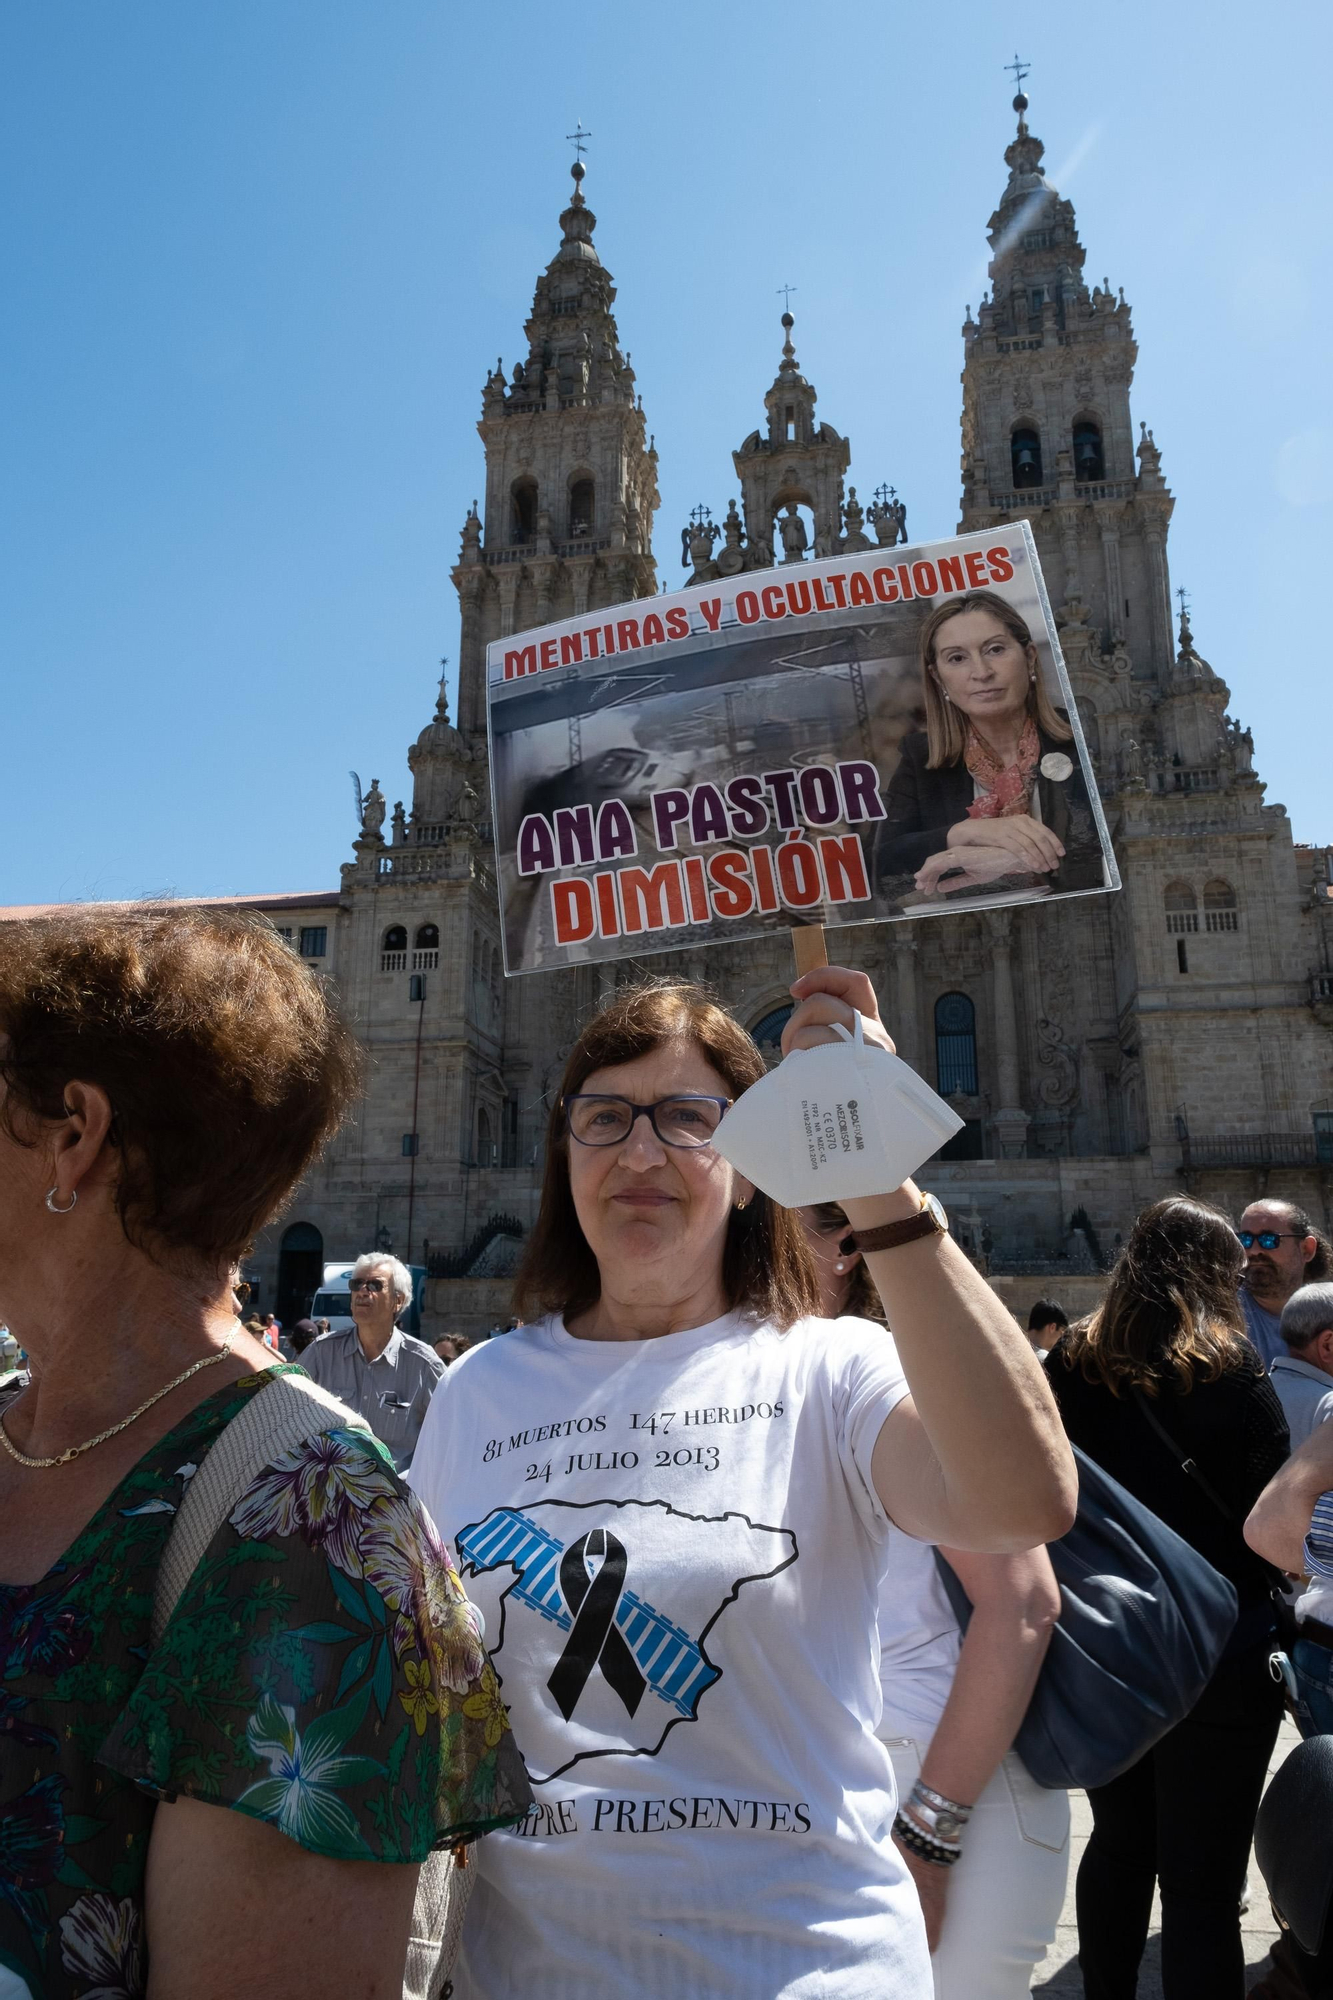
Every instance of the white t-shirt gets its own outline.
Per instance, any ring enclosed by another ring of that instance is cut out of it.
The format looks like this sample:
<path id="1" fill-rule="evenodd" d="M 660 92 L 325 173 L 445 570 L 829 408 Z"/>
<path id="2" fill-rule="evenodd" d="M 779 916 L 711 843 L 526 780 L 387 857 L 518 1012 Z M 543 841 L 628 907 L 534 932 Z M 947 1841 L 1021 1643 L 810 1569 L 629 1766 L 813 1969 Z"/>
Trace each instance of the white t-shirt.
<path id="1" fill-rule="evenodd" d="M 924 1749 L 933 1735 L 951 1690 L 961 1647 L 961 1634 L 935 1563 L 933 1545 L 916 1540 L 895 1527 L 890 1530 L 886 1563 L 879 1590 L 880 1672 L 884 1706 L 879 1731 L 882 1738 L 909 1737 Z"/>
<path id="2" fill-rule="evenodd" d="M 895 1804 L 889 1756 L 873 1734 L 880 1710 L 875 1604 L 889 1523 L 870 1479 L 871 1454 L 884 1419 L 908 1390 L 889 1334 L 858 1319 L 799 1321 L 785 1336 L 734 1314 L 702 1327 L 643 1342 L 578 1341 L 552 1318 L 470 1351 L 444 1376 L 424 1424 L 410 1479 L 456 1554 L 465 1588 L 485 1613 L 488 1642 L 539 1804 L 520 1830 L 485 1839 L 454 1990 L 464 2000 L 539 1993 L 543 2000 L 755 2000 L 928 2000 L 933 1985 L 916 1894 L 890 1837 Z"/>

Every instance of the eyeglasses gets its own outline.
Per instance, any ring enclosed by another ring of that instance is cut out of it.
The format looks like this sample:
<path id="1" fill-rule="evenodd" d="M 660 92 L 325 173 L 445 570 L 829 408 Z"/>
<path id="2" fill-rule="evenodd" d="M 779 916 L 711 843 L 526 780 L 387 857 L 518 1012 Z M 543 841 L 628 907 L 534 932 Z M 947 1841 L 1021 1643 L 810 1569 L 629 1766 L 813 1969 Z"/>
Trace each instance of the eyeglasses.
<path id="1" fill-rule="evenodd" d="M 385 1282 L 377 1278 L 362 1278 L 353 1280 L 349 1283 L 349 1292 L 354 1293 L 360 1291 L 377 1294 L 386 1290 Z"/>
<path id="2" fill-rule="evenodd" d="M 1280 1232 L 1269 1230 L 1254 1232 L 1247 1230 L 1239 1230 L 1237 1234 L 1242 1247 L 1248 1251 L 1257 1245 L 1264 1250 L 1271 1251 L 1277 1248 L 1280 1241 L 1284 1239 L 1298 1241 L 1304 1240 L 1297 1232 Z"/>
<path id="3" fill-rule="evenodd" d="M 576 1092 L 561 1100 L 570 1135 L 580 1144 L 593 1147 L 621 1144 L 628 1138 L 639 1115 L 647 1116 L 658 1139 L 667 1145 L 687 1150 L 709 1146 L 731 1099 L 684 1093 L 643 1105 L 619 1096 Z"/>

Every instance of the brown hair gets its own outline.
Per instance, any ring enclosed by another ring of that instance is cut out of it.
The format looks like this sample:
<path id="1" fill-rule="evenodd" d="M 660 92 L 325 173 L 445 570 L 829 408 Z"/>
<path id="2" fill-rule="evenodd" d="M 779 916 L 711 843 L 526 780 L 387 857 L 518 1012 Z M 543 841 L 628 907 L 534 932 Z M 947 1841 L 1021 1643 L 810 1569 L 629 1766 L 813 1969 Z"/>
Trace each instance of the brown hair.
<path id="1" fill-rule="evenodd" d="M 1189 1197 L 1177 1196 L 1156 1203 L 1140 1214 L 1114 1268 L 1102 1307 L 1070 1328 L 1057 1350 L 1067 1364 L 1120 1395 L 1125 1388 L 1155 1396 L 1169 1378 L 1182 1394 L 1239 1366 L 1250 1354 L 1238 1294 L 1244 1256 L 1233 1227 L 1221 1210 Z"/>
<path id="2" fill-rule="evenodd" d="M 871 1278 L 863 1257 L 859 1257 L 853 1268 L 843 1309 L 844 1314 L 887 1325 L 886 1315 L 878 1292 Z M 832 1201 L 811 1204 L 823 1225 L 837 1227 L 848 1233 L 854 1233 L 845 1211 L 839 1203 Z"/>
<path id="3" fill-rule="evenodd" d="M 588 1310 L 601 1296 L 600 1272 L 577 1217 L 570 1184 L 567 1128 L 561 1104 L 597 1070 L 630 1062 L 676 1040 L 693 1044 L 720 1075 L 733 1099 L 765 1075 L 765 1063 L 749 1034 L 702 986 L 684 983 L 650 982 L 623 989 L 584 1029 L 570 1054 L 549 1121 L 541 1203 L 515 1285 L 515 1311 L 525 1319 L 550 1311 L 572 1316 Z M 743 1210 L 732 1208 L 723 1253 L 723 1287 L 729 1309 L 741 1309 L 784 1330 L 800 1317 L 819 1311 L 816 1273 L 795 1212 L 778 1206 L 758 1190 Z"/>
<path id="4" fill-rule="evenodd" d="M 954 705 L 945 698 L 935 673 L 938 632 L 948 620 L 968 612 L 981 611 L 994 615 L 1010 635 L 1025 648 L 1033 646 L 1029 626 L 1014 607 L 998 593 L 980 589 L 958 597 L 948 597 L 936 604 L 923 623 L 918 640 L 926 713 L 928 746 L 927 769 L 956 765 L 964 754 L 968 726 Z M 1054 740 L 1072 740 L 1073 730 L 1050 700 L 1039 665 L 1029 689 L 1027 708 L 1042 733 Z"/>
<path id="5" fill-rule="evenodd" d="M 160 1261 L 174 1253 L 213 1268 L 235 1263 L 247 1250 L 255 1232 L 275 1215 L 340 1121 L 361 1080 L 361 1053 L 322 984 L 264 919 L 250 913 L 152 904 L 83 910 L 0 925 L 0 1072 L 9 1090 L 1 1115 L 11 1139 L 36 1144 L 33 1124 L 62 1118 L 65 1087 L 75 1081 L 98 1085 L 110 1099 L 118 1161 L 115 1204 L 128 1240 Z"/>

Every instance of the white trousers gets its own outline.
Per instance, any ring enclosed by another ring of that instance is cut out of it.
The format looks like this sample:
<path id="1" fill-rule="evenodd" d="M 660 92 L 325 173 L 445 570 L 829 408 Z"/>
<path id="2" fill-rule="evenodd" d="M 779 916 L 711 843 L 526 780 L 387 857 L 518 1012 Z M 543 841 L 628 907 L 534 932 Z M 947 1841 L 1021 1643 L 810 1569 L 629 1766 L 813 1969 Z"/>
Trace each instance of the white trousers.
<path id="1" fill-rule="evenodd" d="M 1008 1754 L 977 1802 L 964 1836 L 962 1859 L 950 1869 L 946 1910 L 940 1941 L 932 1959 L 935 2000 L 1026 2000 L 1034 1968 L 1054 1939 L 1064 1896 L 1069 1854 L 1069 1795 L 1037 1787 L 1015 1754 Z M 910 1737 L 890 1735 L 884 1726 L 879 1733 L 892 1757 L 900 1799 L 905 1797 L 918 1776 L 926 1745 Z"/>

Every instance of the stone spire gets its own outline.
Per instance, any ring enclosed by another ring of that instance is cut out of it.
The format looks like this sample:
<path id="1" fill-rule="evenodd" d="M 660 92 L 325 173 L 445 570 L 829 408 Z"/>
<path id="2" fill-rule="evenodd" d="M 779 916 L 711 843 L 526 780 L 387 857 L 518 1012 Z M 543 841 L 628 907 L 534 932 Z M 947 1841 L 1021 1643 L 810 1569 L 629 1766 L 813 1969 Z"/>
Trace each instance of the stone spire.
<path id="1" fill-rule="evenodd" d="M 746 568 L 766 567 L 774 561 L 774 525 L 779 516 L 798 524 L 797 509 L 808 507 L 814 522 L 814 551 L 804 548 L 805 527 L 788 526 L 782 533 L 780 560 L 799 560 L 803 554 L 830 555 L 836 550 L 842 522 L 843 475 L 849 465 L 849 445 L 830 425 L 815 420 L 816 391 L 799 369 L 792 338 L 794 320 L 789 310 L 781 316 L 784 340 L 777 374 L 764 399 L 768 416 L 766 436 L 754 430 L 732 457 L 741 486 L 746 532 Z"/>
<path id="2" fill-rule="evenodd" d="M 613 306 L 617 291 L 594 243 L 595 217 L 587 204 L 581 150 L 570 168 L 574 191 L 560 216 L 560 243 L 538 278 L 525 328 L 526 354 L 507 376 L 502 358 L 485 380 L 479 429 L 486 455 L 485 499 L 466 518 L 455 576 L 461 611 L 458 728 L 470 740 L 484 729 L 483 657 L 487 642 L 546 622 L 652 594 L 657 587 L 650 534 L 658 501 L 657 456 L 647 435 L 630 356 L 621 350 Z"/>
<path id="3" fill-rule="evenodd" d="M 1085 252 L 1079 240 L 1072 204 L 1063 198 L 1041 170 L 1045 144 L 1032 134 L 1025 119 L 1030 100 L 1021 89 L 1012 102 L 1018 117 L 1017 133 L 1003 154 L 1010 176 L 987 229 L 992 253 L 989 272 L 992 281 L 991 322 L 1019 335 L 1027 332 L 1033 319 L 1040 331 L 1044 310 L 1049 308 L 1055 325 L 1063 329 L 1068 311 L 1089 296 L 1082 276 Z"/>

